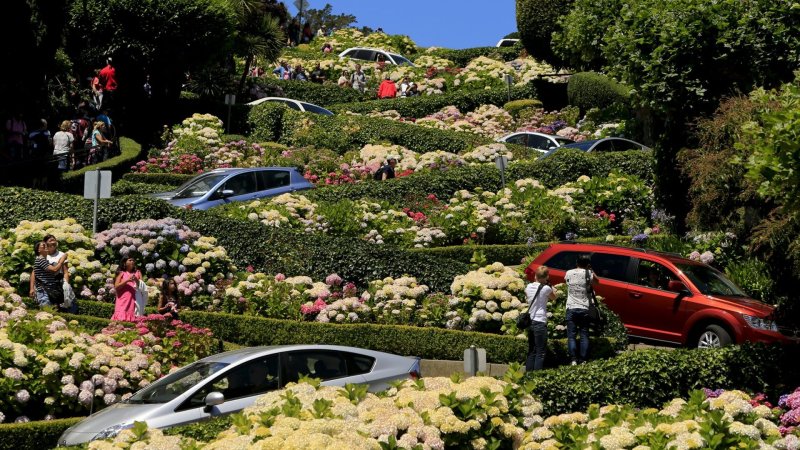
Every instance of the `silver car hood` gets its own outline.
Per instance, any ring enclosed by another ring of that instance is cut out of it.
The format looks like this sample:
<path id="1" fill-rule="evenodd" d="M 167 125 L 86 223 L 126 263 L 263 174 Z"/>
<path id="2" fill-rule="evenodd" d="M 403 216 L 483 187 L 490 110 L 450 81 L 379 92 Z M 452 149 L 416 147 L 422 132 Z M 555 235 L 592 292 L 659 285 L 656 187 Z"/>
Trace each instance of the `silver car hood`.
<path id="1" fill-rule="evenodd" d="M 117 403 L 93 414 L 70 428 L 62 435 L 62 439 L 66 437 L 69 444 L 74 443 L 74 439 L 81 438 L 78 442 L 86 442 L 91 439 L 100 432 L 112 426 L 123 424 L 131 424 L 135 421 L 144 421 L 152 416 L 165 406 L 165 404 L 135 404 Z"/>

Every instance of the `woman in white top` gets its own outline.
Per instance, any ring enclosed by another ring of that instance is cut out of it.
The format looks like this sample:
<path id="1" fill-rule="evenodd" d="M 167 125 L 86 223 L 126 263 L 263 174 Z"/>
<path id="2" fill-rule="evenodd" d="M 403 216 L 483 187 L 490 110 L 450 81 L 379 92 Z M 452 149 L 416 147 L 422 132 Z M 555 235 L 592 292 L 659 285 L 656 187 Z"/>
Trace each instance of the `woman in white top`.
<path id="1" fill-rule="evenodd" d="M 525 289 L 526 299 L 529 306 L 527 312 L 531 317 L 532 323 L 529 329 L 528 338 L 529 348 L 526 360 L 526 371 L 541 370 L 543 367 L 547 349 L 547 302 L 556 298 L 555 294 L 553 290 L 549 285 L 549 269 L 545 266 L 541 266 L 536 271 L 535 275 L 536 281 L 527 285 Z"/>
<path id="2" fill-rule="evenodd" d="M 74 140 L 72 133 L 70 133 L 70 127 L 71 123 L 68 119 L 61 123 L 59 130 L 55 135 L 53 139 L 54 149 L 54 155 L 58 161 L 58 170 L 67 171 L 67 156 L 72 151 Z"/>

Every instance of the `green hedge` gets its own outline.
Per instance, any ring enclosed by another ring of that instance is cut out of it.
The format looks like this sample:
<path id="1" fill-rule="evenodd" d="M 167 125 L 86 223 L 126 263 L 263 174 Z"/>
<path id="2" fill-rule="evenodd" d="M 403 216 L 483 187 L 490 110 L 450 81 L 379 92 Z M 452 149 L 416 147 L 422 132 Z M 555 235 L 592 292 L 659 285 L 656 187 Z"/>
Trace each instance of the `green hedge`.
<path id="1" fill-rule="evenodd" d="M 590 404 L 631 404 L 641 408 L 658 407 L 675 397 L 686 397 L 690 391 L 706 387 L 712 389 L 741 389 L 767 393 L 773 398 L 792 391 L 800 384 L 800 373 L 793 364 L 800 355 L 797 346 L 784 348 L 776 346 L 744 345 L 710 350 L 663 349 L 627 352 L 614 359 L 595 361 L 576 367 L 564 367 L 528 374 L 534 396 L 542 400 L 545 410 L 544 415 L 586 410 Z"/>
<path id="2" fill-rule="evenodd" d="M 353 346 L 403 355 L 414 355 L 425 359 L 458 360 L 463 359 L 463 351 L 471 345 L 486 349 L 488 362 L 506 363 L 524 361 L 527 351 L 527 341 L 510 336 L 422 327 L 372 324 L 327 324 L 315 322 L 302 322 L 263 318 L 259 317 L 197 311 L 183 311 L 181 319 L 195 326 L 210 328 L 216 337 L 224 341 L 247 346 L 301 344 L 323 344 Z M 548 365 L 564 364 L 569 361 L 565 340 L 550 339 L 548 343 Z M 100 317 L 112 317 L 114 305 L 108 303 L 79 301 L 80 313 Z M 607 358 L 615 355 L 614 342 L 606 338 L 592 338 L 591 353 L 593 358 Z"/>
<path id="3" fill-rule="evenodd" d="M 270 96 L 281 96 L 311 103 L 324 107 L 339 103 L 344 103 L 355 102 L 374 99 L 374 92 L 363 92 L 347 87 L 341 87 L 335 84 L 300 83 L 293 81 L 268 78 L 260 78 L 254 82 L 266 89 L 268 94 L 277 86 L 283 91 L 283 95 L 274 95 L 270 94 Z"/>
<path id="4" fill-rule="evenodd" d="M 126 173 L 122 178 L 122 180 L 134 183 L 159 184 L 175 186 L 179 186 L 195 177 L 196 175 L 179 174 L 169 173 Z"/>
<path id="5" fill-rule="evenodd" d="M 592 108 L 606 108 L 614 104 L 623 104 L 627 103 L 630 93 L 630 89 L 605 75 L 593 72 L 581 72 L 571 76 L 568 83 L 567 92 L 570 104 L 580 107 L 582 111 L 586 111 Z"/>
<path id="6" fill-rule="evenodd" d="M 509 92 L 505 89 L 494 89 L 490 90 L 462 90 L 444 94 L 405 98 L 385 99 L 339 104 L 332 106 L 331 110 L 337 113 L 351 112 L 365 114 L 376 111 L 381 112 L 395 109 L 402 117 L 419 118 L 432 114 L 449 105 L 454 105 L 463 113 L 470 112 L 482 105 L 489 104 L 500 106 L 509 101 Z M 531 84 L 525 86 L 511 88 L 511 100 L 531 99 L 536 97 L 536 91 Z"/>
<path id="7" fill-rule="evenodd" d="M 411 252 L 416 253 L 440 257 L 454 260 L 469 264 L 473 256 L 475 251 L 482 251 L 488 263 L 500 262 L 506 265 L 517 265 L 521 264 L 522 259 L 529 256 L 538 254 L 551 244 L 547 243 L 536 243 L 532 245 L 521 244 L 501 245 L 482 245 L 478 246 L 466 245 L 461 245 L 444 247 L 422 248 L 409 249 Z"/>
<path id="8" fill-rule="evenodd" d="M 278 137 L 280 143 L 292 146 L 311 146 L 327 148 L 341 154 L 351 150 L 357 150 L 368 144 L 386 143 L 400 145 L 417 152 L 423 153 L 438 150 L 459 153 L 474 147 L 494 142 L 493 140 L 472 133 L 433 129 L 387 119 L 345 115 L 329 116 L 309 115 L 292 111 L 283 111 L 281 127 L 276 126 L 272 114 L 262 113 L 261 104 L 253 108 L 249 117 L 253 131 L 253 138 L 257 140 Z M 280 130 L 280 136 L 275 136 L 275 130 Z M 310 118 L 311 124 L 305 125 Z"/>
<path id="9" fill-rule="evenodd" d="M 478 47 L 463 49 L 456 49 L 438 48 L 423 54 L 446 59 L 454 62 L 457 67 L 464 67 L 471 61 L 476 58 L 483 56 L 504 61 L 511 61 L 520 57 L 521 50 L 521 45 L 509 47 Z"/>
<path id="10" fill-rule="evenodd" d="M 521 112 L 528 110 L 532 110 L 542 108 L 542 102 L 538 100 L 534 99 L 522 99 L 520 100 L 513 100 L 508 102 L 503 105 L 503 108 L 511 114 L 515 118 L 519 118 Z"/>
<path id="11" fill-rule="evenodd" d="M 521 41 L 530 56 L 557 66 L 562 66 L 562 61 L 553 52 L 551 42 L 553 33 L 561 29 L 560 20 L 569 13 L 574 0 L 516 0 L 516 15 L 517 27 Z"/>
<path id="12" fill-rule="evenodd" d="M 119 140 L 121 154 L 98 164 L 87 166 L 81 169 L 67 172 L 62 175 L 61 181 L 62 191 L 76 193 L 83 192 L 84 180 L 84 174 L 89 171 L 100 169 L 101 170 L 111 170 L 113 179 L 118 179 L 125 173 L 129 171 L 131 166 L 135 164 L 140 158 L 142 152 L 141 145 L 130 139 L 122 136 Z"/>
<path id="13" fill-rule="evenodd" d="M 385 182 L 370 182 L 333 186 L 323 186 L 303 194 L 316 201 L 336 201 L 340 199 L 378 198 L 393 202 L 402 202 L 407 196 L 422 196 L 433 194 L 442 199 L 448 198 L 459 189 L 474 190 L 477 186 L 490 190 L 498 190 L 500 183 L 499 171 L 492 165 L 477 165 L 456 168 L 445 171 L 423 172 Z M 650 181 L 653 177 L 654 166 L 652 152 L 648 151 L 637 151 L 606 153 L 586 153 L 579 150 L 565 149 L 557 152 L 547 159 L 532 161 L 519 161 L 510 163 L 505 175 L 507 182 L 530 177 L 538 180 L 550 188 L 574 181 L 581 175 L 605 176 L 614 169 Z"/>
<path id="14" fill-rule="evenodd" d="M 162 184 L 139 182 L 134 182 L 123 179 L 113 183 L 111 191 L 112 197 L 124 195 L 143 195 L 174 190 L 176 186 L 169 184 Z"/>
<path id="15" fill-rule="evenodd" d="M 205 114 L 211 114 L 219 118 L 224 122 L 226 131 L 228 128 L 228 115 L 229 107 L 222 101 L 214 101 L 205 99 L 193 98 L 182 98 L 177 102 L 176 106 L 169 111 L 170 114 L 169 121 L 174 124 L 180 122 L 196 113 Z M 230 133 L 245 134 L 249 132 L 247 116 L 251 107 L 241 103 L 240 104 L 232 105 L 230 109 Z M 242 101 L 241 97 L 238 101 Z"/>
<path id="16" fill-rule="evenodd" d="M 0 424 L 0 450 L 40 450 L 44 448 L 56 448 L 58 440 L 62 432 L 84 418 L 80 417 L 78 418 L 60 419 L 48 421 L 37 421 L 26 423 L 22 423 Z"/>

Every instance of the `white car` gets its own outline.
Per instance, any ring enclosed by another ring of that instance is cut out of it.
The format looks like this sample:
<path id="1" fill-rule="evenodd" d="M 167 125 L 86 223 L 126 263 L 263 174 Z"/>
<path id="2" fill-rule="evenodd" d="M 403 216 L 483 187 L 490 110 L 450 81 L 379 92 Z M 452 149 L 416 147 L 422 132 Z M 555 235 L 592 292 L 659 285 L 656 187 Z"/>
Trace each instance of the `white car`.
<path id="1" fill-rule="evenodd" d="M 266 102 L 273 102 L 282 103 L 292 109 L 303 112 L 309 112 L 324 115 L 334 115 L 334 113 L 320 106 L 305 102 L 287 98 L 279 97 L 264 97 L 251 102 L 247 103 L 248 106 L 254 106 Z"/>
<path id="2" fill-rule="evenodd" d="M 511 47 L 517 44 L 520 40 L 521 39 L 514 39 L 506 38 L 499 40 L 495 47 Z"/>
<path id="3" fill-rule="evenodd" d="M 412 62 L 403 56 L 380 49 L 361 47 L 356 47 L 352 48 L 348 48 L 339 54 L 339 59 L 347 57 L 352 59 L 376 62 L 384 62 L 388 64 L 414 66 Z"/>
<path id="4" fill-rule="evenodd" d="M 78 445 L 97 439 L 107 439 L 115 436 L 122 430 L 131 428 L 135 421 L 146 422 L 149 427 L 166 428 L 205 420 L 222 415 L 238 412 L 254 403 L 257 398 L 270 391 L 277 390 L 303 376 L 321 379 L 323 386 L 344 386 L 348 384 L 367 384 L 371 393 L 387 389 L 394 380 L 417 379 L 420 375 L 419 359 L 352 347 L 329 345 L 283 345 L 245 348 L 207 357 L 186 366 L 154 382 L 136 393 L 127 400 L 113 405 L 95 413 L 65 431 L 57 443 L 62 446 Z"/>
<path id="5" fill-rule="evenodd" d="M 498 139 L 499 142 L 521 145 L 538 150 L 543 154 L 553 149 L 569 144 L 574 143 L 574 141 L 564 137 L 536 132 L 515 132 Z"/>

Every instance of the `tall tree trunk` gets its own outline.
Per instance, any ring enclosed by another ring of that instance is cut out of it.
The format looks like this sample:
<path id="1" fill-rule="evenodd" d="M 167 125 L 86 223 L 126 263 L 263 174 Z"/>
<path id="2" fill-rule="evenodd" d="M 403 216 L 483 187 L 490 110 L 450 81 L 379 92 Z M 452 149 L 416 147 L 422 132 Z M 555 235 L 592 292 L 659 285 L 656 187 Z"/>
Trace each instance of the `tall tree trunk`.
<path id="1" fill-rule="evenodd" d="M 244 88 L 247 76 L 254 59 L 254 57 L 251 53 L 247 58 L 245 62 L 245 66 L 238 86 L 237 91 L 239 95 L 244 95 Z"/>

